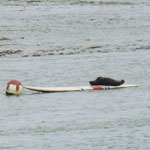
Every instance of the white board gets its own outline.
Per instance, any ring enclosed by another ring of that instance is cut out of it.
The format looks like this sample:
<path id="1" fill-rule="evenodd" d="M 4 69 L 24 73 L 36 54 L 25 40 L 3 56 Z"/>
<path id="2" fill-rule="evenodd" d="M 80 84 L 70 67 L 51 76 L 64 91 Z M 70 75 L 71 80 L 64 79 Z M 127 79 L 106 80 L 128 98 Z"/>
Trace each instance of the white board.
<path id="1" fill-rule="evenodd" d="M 38 87 L 28 86 L 24 86 L 25 89 L 27 89 L 40 92 L 62 92 L 77 91 L 84 91 L 95 90 L 99 90 L 114 89 L 122 88 L 133 87 L 137 87 L 137 85 L 125 84 L 126 85 L 114 86 L 100 86 L 102 85 L 94 86 L 86 86 L 70 87 Z"/>

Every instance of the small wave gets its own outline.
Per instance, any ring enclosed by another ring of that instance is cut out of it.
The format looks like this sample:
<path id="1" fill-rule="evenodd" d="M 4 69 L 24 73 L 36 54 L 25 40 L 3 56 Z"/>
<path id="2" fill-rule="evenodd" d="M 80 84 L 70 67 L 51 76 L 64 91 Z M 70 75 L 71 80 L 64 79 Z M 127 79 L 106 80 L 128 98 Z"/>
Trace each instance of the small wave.
<path id="1" fill-rule="evenodd" d="M 150 45 L 146 45 L 148 46 L 141 46 L 136 48 L 136 49 L 143 50 L 150 50 Z"/>
<path id="2" fill-rule="evenodd" d="M 82 4 L 80 5 L 87 4 L 100 5 L 132 5 L 135 3 L 128 1 L 96 1 L 92 0 L 94 1 L 83 0 L 79 0 L 75 2 L 71 2 L 71 4 Z"/>
<path id="3" fill-rule="evenodd" d="M 42 2 L 39 0 L 27 0 L 27 2 L 30 2 L 28 3 L 33 2 Z"/>
<path id="4" fill-rule="evenodd" d="M 42 49 L 34 51 L 27 52 L 19 50 L 8 50 L 2 51 L 0 52 L 0 56 L 8 56 L 12 54 L 20 54 L 21 57 L 39 57 L 43 56 L 58 55 L 72 55 L 83 54 L 102 53 L 119 52 L 135 51 L 142 50 L 149 50 L 150 48 L 150 46 L 148 45 L 143 45 L 143 46 L 139 44 L 140 45 L 134 44 L 116 45 L 111 45 L 105 44 L 107 45 L 101 45 L 93 44 L 86 47 L 82 46 L 70 47 L 64 47 L 58 46 L 48 49 Z"/>
<path id="5" fill-rule="evenodd" d="M 90 45 L 92 46 L 85 47 L 79 46 L 81 47 L 70 47 L 62 48 L 64 47 L 60 48 L 62 47 L 58 48 L 48 49 L 35 51 L 32 53 L 23 54 L 22 57 L 38 57 L 42 56 L 55 55 L 73 55 L 77 54 L 92 53 L 98 52 L 99 53 L 107 53 L 111 51 L 109 48 L 103 47 L 100 45 Z"/>
<path id="6" fill-rule="evenodd" d="M 0 58 L 2 56 L 14 54 L 18 54 L 22 52 L 21 50 L 5 50 L 0 52 Z"/>
<path id="7" fill-rule="evenodd" d="M 4 37 L 2 38 L 0 38 L 0 41 L 4 41 L 11 40 L 11 39 Z"/>
<path id="8" fill-rule="evenodd" d="M 56 47 L 49 49 L 42 49 L 34 51 L 29 52 L 26 53 L 20 50 L 8 50 L 2 51 L 0 52 L 0 56 L 8 56 L 12 54 L 20 54 L 21 57 L 39 57 L 43 56 L 58 55 L 72 55 L 83 54 L 102 53 L 119 52 L 135 51 L 142 50 L 149 50 L 150 48 L 150 46 L 149 45 L 143 46 L 135 44 L 126 44 L 124 45 L 90 45 L 86 47 L 81 46 L 73 47 Z"/>
<path id="9" fill-rule="evenodd" d="M 103 47 L 98 45 L 94 45 L 87 48 L 90 49 L 96 49 L 101 48 Z"/>

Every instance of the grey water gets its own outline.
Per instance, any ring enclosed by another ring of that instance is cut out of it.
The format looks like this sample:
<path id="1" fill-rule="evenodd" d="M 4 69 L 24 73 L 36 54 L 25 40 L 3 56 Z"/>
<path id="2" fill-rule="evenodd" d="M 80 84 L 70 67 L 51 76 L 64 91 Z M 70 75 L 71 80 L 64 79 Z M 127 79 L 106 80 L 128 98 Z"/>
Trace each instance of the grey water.
<path id="1" fill-rule="evenodd" d="M 122 0 L 57 0 L 43 0 L 35 2 L 31 1 L 16 0 L 12 1 L 8 0 L 0 1 L 0 149 L 9 150 L 108 150 L 150 150 L 150 91 L 150 68 L 150 2 L 147 0 L 124 1 Z M 110 90 L 55 93 L 38 93 L 24 89 L 22 96 L 6 96 L 5 93 L 7 82 L 13 79 L 19 80 L 24 85 L 49 87 L 62 86 L 80 86 L 89 85 L 88 81 L 96 79 L 99 76 L 105 76 L 125 80 L 126 84 L 136 84 L 138 87 Z"/>

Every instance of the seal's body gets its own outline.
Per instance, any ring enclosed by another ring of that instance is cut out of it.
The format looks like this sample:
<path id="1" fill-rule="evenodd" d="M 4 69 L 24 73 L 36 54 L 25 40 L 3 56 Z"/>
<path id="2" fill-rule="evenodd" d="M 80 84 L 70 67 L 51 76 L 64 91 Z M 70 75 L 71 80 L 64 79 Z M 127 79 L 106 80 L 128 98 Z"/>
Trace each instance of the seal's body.
<path id="1" fill-rule="evenodd" d="M 126 81 L 122 80 L 116 80 L 111 78 L 103 77 L 98 77 L 97 79 L 93 81 L 89 81 L 90 84 L 93 85 L 103 85 L 114 86 L 118 86 L 124 83 Z"/>

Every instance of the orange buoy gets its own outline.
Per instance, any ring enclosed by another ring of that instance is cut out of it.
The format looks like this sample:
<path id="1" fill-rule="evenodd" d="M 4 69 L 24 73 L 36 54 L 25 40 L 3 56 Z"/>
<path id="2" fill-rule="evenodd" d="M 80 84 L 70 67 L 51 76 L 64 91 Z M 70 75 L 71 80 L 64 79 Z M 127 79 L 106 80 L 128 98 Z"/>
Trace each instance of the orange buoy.
<path id="1" fill-rule="evenodd" d="M 12 80 L 7 83 L 6 91 L 6 95 L 21 95 L 23 92 L 23 86 L 21 82 L 16 80 Z"/>

